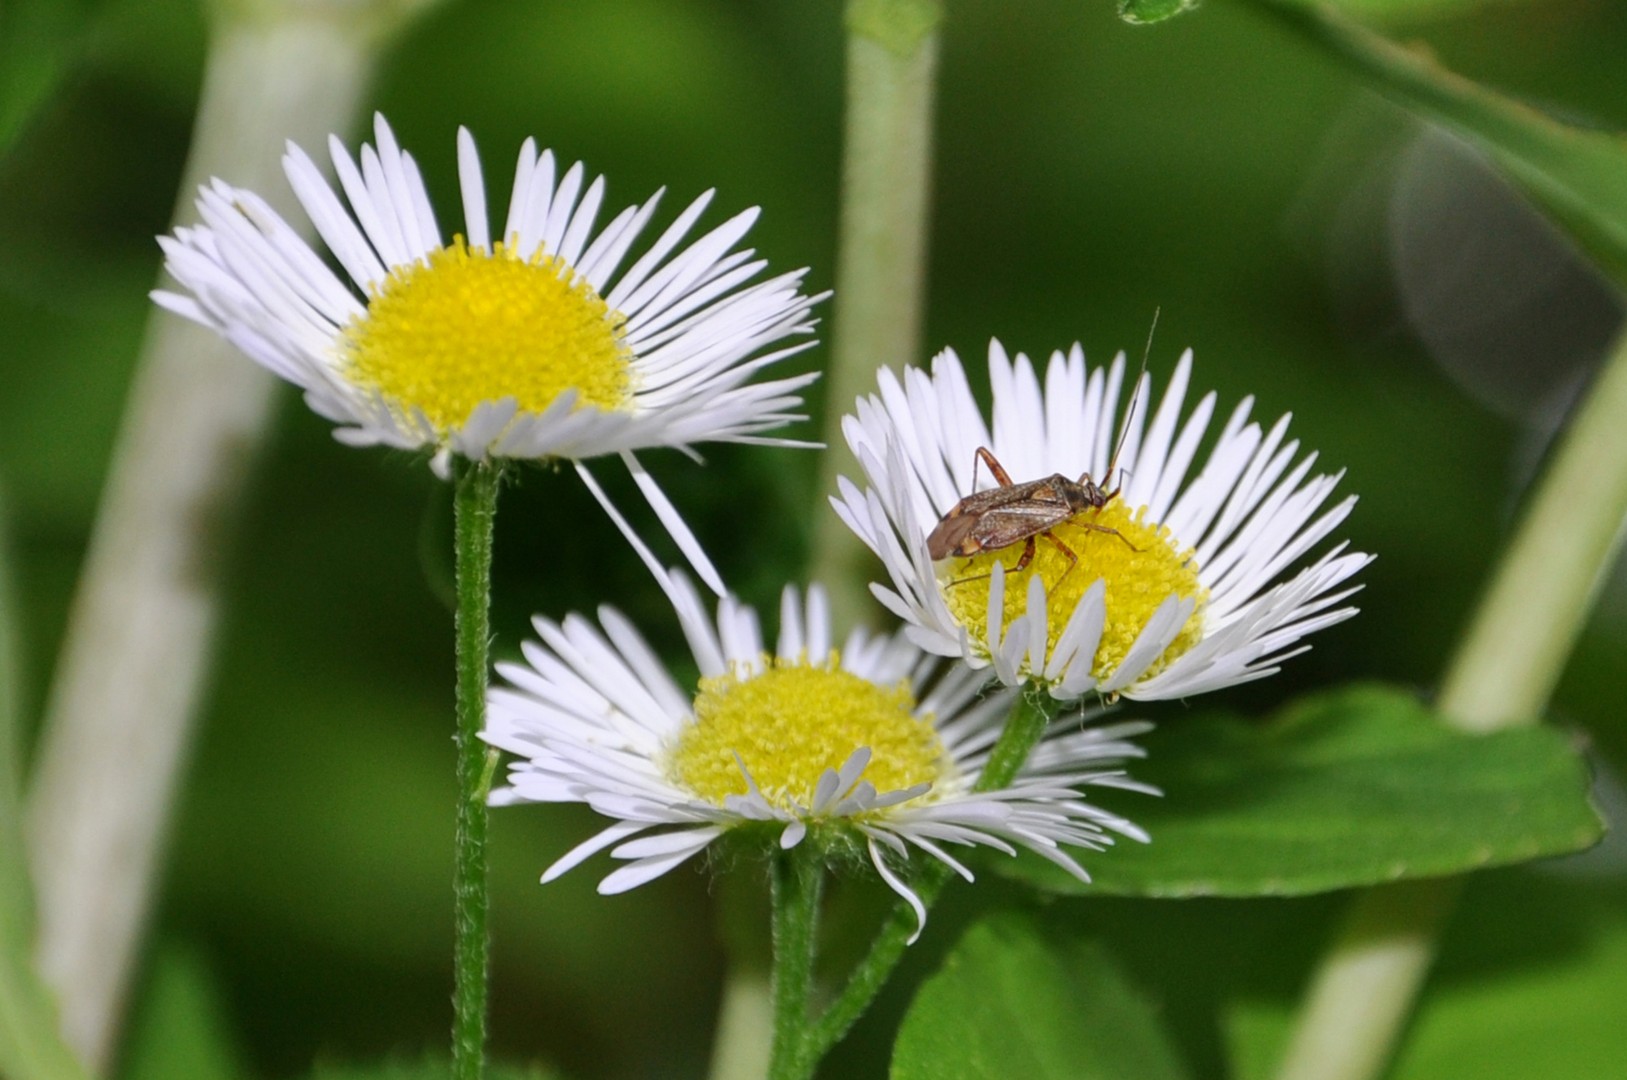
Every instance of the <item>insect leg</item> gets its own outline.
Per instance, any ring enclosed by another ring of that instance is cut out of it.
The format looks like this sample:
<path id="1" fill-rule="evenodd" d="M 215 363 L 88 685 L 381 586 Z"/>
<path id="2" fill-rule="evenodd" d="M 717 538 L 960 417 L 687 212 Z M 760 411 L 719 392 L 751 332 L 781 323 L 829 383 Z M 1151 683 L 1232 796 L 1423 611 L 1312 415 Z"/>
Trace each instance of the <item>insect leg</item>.
<path id="1" fill-rule="evenodd" d="M 946 587 L 952 587 L 991 577 L 993 572 L 985 572 L 951 580 Z"/>
<path id="2" fill-rule="evenodd" d="M 1132 551 L 1139 552 L 1143 550 L 1135 545 L 1117 529 L 1089 522 L 1077 521 L 1072 523 L 1078 527 L 1118 536 Z"/>
<path id="3" fill-rule="evenodd" d="M 1078 561 L 1077 555 L 1064 543 L 1047 530 L 1039 535 L 1050 542 L 1068 561 L 1068 567 L 1058 579 L 1056 584 L 1060 584 L 1077 565 Z"/>
<path id="4" fill-rule="evenodd" d="M 1017 561 L 1008 572 L 1013 573 L 1019 572 L 1027 568 L 1034 558 L 1036 551 L 1036 542 L 1034 536 L 1028 536 L 1025 541 L 1023 553 Z"/>
<path id="5" fill-rule="evenodd" d="M 976 483 L 978 464 L 980 460 L 989 467 L 996 480 L 1001 487 L 1009 487 L 1013 485 L 1009 475 L 1000 463 L 986 447 L 980 447 L 975 451 L 973 481 L 971 490 L 975 492 L 977 488 Z"/>
<path id="6" fill-rule="evenodd" d="M 1008 569 L 1006 573 L 1016 573 L 1026 568 L 1032 560 L 1035 554 L 1035 537 L 1029 537 L 1025 543 L 1024 550 L 1018 561 Z M 987 578 L 992 576 L 992 571 L 971 575 L 949 582 L 949 587 Z"/>

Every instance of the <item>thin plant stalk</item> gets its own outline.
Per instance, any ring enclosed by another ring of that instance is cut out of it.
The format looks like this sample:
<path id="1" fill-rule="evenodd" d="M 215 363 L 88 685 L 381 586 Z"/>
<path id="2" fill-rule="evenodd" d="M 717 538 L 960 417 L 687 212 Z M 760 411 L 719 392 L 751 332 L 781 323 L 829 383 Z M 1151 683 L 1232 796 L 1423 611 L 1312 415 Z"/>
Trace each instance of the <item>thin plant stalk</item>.
<path id="1" fill-rule="evenodd" d="M 814 979 L 819 905 L 824 870 L 814 843 L 805 843 L 790 851 L 777 853 L 772 864 L 772 893 L 774 968 L 772 986 L 774 1005 L 774 1041 L 768 1074 L 769 1080 L 797 1080 L 811 1074 L 811 1062 L 805 1063 L 802 1051 L 809 1026 L 809 1008 Z"/>
<path id="2" fill-rule="evenodd" d="M 1537 722 L 1549 700 L 1590 610 L 1600 581 L 1615 560 L 1627 514 L 1627 336 L 1617 341 L 1539 484 L 1444 677 L 1437 707 L 1450 724 L 1465 731 L 1484 732 Z M 1434 956 L 1439 932 L 1448 919 L 1461 883 L 1452 879 L 1407 883 L 1370 890 L 1355 900 L 1340 933 L 1317 969 L 1278 1073 L 1278 1080 L 1369 1080 L 1380 1075 L 1390 1060 Z"/>
<path id="3" fill-rule="evenodd" d="M 917 358 L 921 337 L 939 25 L 943 12 L 940 0 L 847 0 L 847 95 L 836 292 L 839 298 L 831 340 L 832 360 L 825 381 L 825 444 L 817 490 L 821 497 L 835 492 L 837 476 L 853 474 L 856 463 L 841 434 L 840 419 L 860 394 L 874 389 L 877 369 L 883 365 L 897 368 Z M 816 514 L 811 577 L 827 587 L 835 626 L 860 625 L 874 610 L 864 585 L 870 554 L 832 512 Z"/>
<path id="4" fill-rule="evenodd" d="M 151 317 L 48 699 L 25 822 L 40 915 L 38 955 L 43 975 L 61 1000 L 64 1035 L 92 1071 L 104 1071 L 115 1045 L 126 989 L 147 913 L 174 792 L 186 756 L 215 633 L 223 552 L 241 502 L 243 480 L 271 419 L 274 379 L 211 332 L 160 312 Z M 212 38 L 194 135 L 175 220 L 190 222 L 195 187 L 217 173 L 261 192 L 294 220 L 292 195 L 281 180 L 279 161 L 286 138 L 311 143 L 350 125 L 371 70 L 377 29 L 312 13 L 276 18 L 259 9 L 255 17 L 222 14 Z"/>
<path id="5" fill-rule="evenodd" d="M 776 1009 L 775 1069 L 770 1071 L 771 1080 L 802 1080 L 813 1075 L 819 1063 L 867 1009 L 895 969 L 918 926 L 913 907 L 901 900 L 894 905 L 865 957 L 857 964 L 830 1005 L 809 1024 L 806 1012 L 789 1018 L 785 1012 L 795 1004 Z M 1042 737 L 1056 711 L 1056 703 L 1041 691 L 1027 693 L 1013 710 L 974 789 L 982 793 L 1008 787 Z M 910 884 L 922 904 L 930 910 L 951 875 L 950 868 L 937 860 L 927 860 Z M 781 977 L 780 920 L 806 917 L 812 926 L 817 910 L 781 910 L 780 894 L 775 897 L 776 952 L 776 988 Z M 798 1025 L 804 1034 L 792 1047 L 781 1047 L 787 1026 Z"/>
<path id="6" fill-rule="evenodd" d="M 458 791 L 454 882 L 455 912 L 453 1080 L 479 1080 L 483 1075 L 488 986 L 488 870 L 486 850 L 489 814 L 487 796 L 497 755 L 478 738 L 484 726 L 490 633 L 489 624 L 493 538 L 497 498 L 501 480 L 500 469 L 491 463 L 470 463 L 463 468 L 455 489 L 456 655 L 456 738 Z"/>

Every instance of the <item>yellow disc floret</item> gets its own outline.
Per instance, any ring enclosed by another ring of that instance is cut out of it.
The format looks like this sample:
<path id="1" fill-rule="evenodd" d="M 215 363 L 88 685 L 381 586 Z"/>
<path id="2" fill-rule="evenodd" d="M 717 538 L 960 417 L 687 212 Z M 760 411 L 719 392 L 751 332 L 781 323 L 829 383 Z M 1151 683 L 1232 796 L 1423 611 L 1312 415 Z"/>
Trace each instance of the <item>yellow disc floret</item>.
<path id="1" fill-rule="evenodd" d="M 406 267 L 396 267 L 371 297 L 366 311 L 345 328 L 345 375 L 358 386 L 378 392 L 403 417 L 421 413 L 440 436 L 460 427 L 480 403 L 512 397 L 523 412 L 540 412 L 567 388 L 577 390 L 577 402 L 605 409 L 626 409 L 632 399 L 631 354 L 623 341 L 624 316 L 610 308 L 590 283 L 576 275 L 560 257 L 538 252 L 523 259 L 499 242 L 492 252 L 469 248 L 460 236 L 453 243 Z"/>
<path id="2" fill-rule="evenodd" d="M 884 687 L 840 668 L 835 651 L 824 663 L 764 658 L 764 670 L 703 679 L 694 706 L 695 722 L 683 731 L 668 755 L 668 775 L 707 801 L 723 806 L 725 797 L 748 793 L 742 763 L 772 806 L 793 811 L 810 806 L 818 779 L 829 769 L 839 769 L 856 749 L 867 746 L 873 753 L 863 777 L 883 793 L 941 779 L 949 766 L 930 716 L 919 716 L 908 681 Z"/>
<path id="3" fill-rule="evenodd" d="M 947 560 L 940 572 L 940 584 L 950 613 L 984 645 L 991 574 L 996 561 L 1006 565 L 1002 634 L 1026 610 L 1029 577 L 1040 574 L 1047 591 L 1049 639 L 1046 652 L 1053 649 L 1085 591 L 1099 579 L 1104 583 L 1106 615 L 1103 633 L 1091 667 L 1097 680 L 1108 677 L 1126 656 L 1150 616 L 1170 594 L 1198 600 L 1196 609 L 1173 642 L 1145 673 L 1155 675 L 1202 637 L 1203 603 L 1207 599 L 1191 549 L 1178 550 L 1167 527 L 1144 522 L 1145 507 L 1132 511 L 1116 498 L 1100 509 L 1089 509 L 1050 529 L 1052 541 L 1038 535 L 1034 560 L 1021 573 L 1010 572 L 1024 550 L 1021 543 L 966 559 Z M 1077 559 L 1073 563 L 1058 545 L 1067 548 Z"/>

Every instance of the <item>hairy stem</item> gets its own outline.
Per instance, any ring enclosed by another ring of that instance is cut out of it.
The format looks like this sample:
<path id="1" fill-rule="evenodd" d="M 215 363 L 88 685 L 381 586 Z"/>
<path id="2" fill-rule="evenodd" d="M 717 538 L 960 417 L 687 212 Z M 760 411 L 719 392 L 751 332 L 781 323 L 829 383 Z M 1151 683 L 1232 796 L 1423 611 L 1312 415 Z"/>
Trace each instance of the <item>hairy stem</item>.
<path id="1" fill-rule="evenodd" d="M 806 842 L 788 852 L 777 852 L 772 863 L 772 880 L 774 1040 L 768 1074 L 769 1080 L 804 1080 L 811 1075 L 818 1058 L 810 1058 L 805 1052 L 809 1030 L 809 1006 L 813 984 L 817 940 L 818 908 L 824 871 L 820 855 L 812 842 Z"/>
<path id="2" fill-rule="evenodd" d="M 456 733 L 458 796 L 456 825 L 453 1080 L 478 1080 L 483 1076 L 488 984 L 488 873 L 486 849 L 489 813 L 486 800 L 496 754 L 478 738 L 484 724 L 490 631 L 489 622 L 493 536 L 501 469 L 491 463 L 474 463 L 463 466 L 455 491 L 456 617 Z"/>

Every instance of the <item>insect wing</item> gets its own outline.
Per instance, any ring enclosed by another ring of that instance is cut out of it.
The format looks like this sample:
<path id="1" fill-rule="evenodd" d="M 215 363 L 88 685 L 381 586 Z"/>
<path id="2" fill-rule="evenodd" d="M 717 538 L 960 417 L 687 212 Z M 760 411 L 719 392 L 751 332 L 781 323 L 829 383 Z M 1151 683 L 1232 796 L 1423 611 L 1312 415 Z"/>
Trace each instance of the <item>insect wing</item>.
<path id="1" fill-rule="evenodd" d="M 963 513 L 963 503 L 953 510 L 937 524 L 927 538 L 928 555 L 935 561 L 946 558 L 958 552 L 962 545 L 977 527 L 980 516 L 974 513 Z"/>
<path id="2" fill-rule="evenodd" d="M 1018 543 L 1045 532 L 1068 519 L 1072 511 L 1065 505 L 1030 502 L 1009 505 L 983 513 L 977 520 L 975 528 L 968 531 L 964 539 L 953 553 L 960 555 L 973 555 L 980 552 L 996 550 Z"/>

